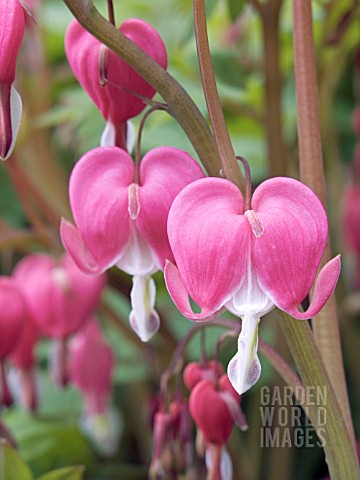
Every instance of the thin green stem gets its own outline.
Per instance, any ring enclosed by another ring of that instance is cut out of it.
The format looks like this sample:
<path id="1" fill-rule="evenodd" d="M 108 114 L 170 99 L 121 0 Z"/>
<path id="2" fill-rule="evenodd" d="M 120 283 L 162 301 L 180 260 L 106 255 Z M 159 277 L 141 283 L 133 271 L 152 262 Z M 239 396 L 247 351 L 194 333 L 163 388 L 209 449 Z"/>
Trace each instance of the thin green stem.
<path id="1" fill-rule="evenodd" d="M 294 52 L 297 104 L 298 129 L 300 176 L 301 180 L 311 188 L 325 205 L 325 179 L 323 167 L 320 125 L 319 100 L 312 22 L 311 0 L 293 0 L 294 40 Z M 347 427 L 350 436 L 355 449 L 355 440 L 347 392 L 341 350 L 340 335 L 334 296 L 327 304 L 314 320 L 313 325 L 316 340 L 320 351 L 336 393 Z M 322 265 L 330 259 L 330 246 L 328 245 L 324 253 Z"/>
<path id="2" fill-rule="evenodd" d="M 360 479 L 357 458 L 348 432 L 342 414 L 336 395 L 308 322 L 295 320 L 282 311 L 279 317 L 279 321 L 305 387 L 310 393 L 320 389 L 325 395 L 317 395 L 317 403 L 314 407 L 316 419 L 320 419 L 320 411 L 325 412 L 325 425 L 318 426 L 316 420 L 314 427 L 322 428 L 321 437 L 330 474 L 332 480 L 356 480 Z"/>
<path id="3" fill-rule="evenodd" d="M 156 62 L 104 18 L 100 14 L 90 0 L 63 0 L 82 26 L 130 65 L 157 90 L 169 106 L 169 112 L 180 124 L 194 147 L 209 175 L 214 176 L 221 176 L 221 164 L 214 138 L 206 121 L 190 97 L 180 84 Z"/>
<path id="4" fill-rule="evenodd" d="M 244 188 L 244 182 L 236 159 L 227 128 L 216 84 L 209 47 L 204 0 L 194 0 L 193 4 L 194 16 L 195 35 L 201 78 L 207 106 L 216 143 L 219 153 L 225 176 L 236 184 L 240 188 Z"/>

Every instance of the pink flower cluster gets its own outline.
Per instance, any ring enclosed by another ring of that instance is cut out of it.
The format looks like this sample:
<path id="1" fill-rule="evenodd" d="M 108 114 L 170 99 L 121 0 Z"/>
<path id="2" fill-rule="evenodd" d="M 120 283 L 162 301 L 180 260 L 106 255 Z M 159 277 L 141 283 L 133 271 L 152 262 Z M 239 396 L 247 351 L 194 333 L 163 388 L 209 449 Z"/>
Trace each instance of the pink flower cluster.
<path id="1" fill-rule="evenodd" d="M 11 277 L 2 276 L 0 280 L 0 327 L 2 334 L 0 338 L 0 359 L 2 363 L 2 403 L 8 404 L 12 401 L 5 377 L 5 360 L 8 356 L 12 364 L 20 371 L 21 395 L 26 407 L 34 410 L 37 405 L 37 392 L 35 384 L 34 371 L 36 364 L 35 348 L 40 337 L 47 337 L 57 342 L 64 348 L 57 350 L 65 355 L 57 358 L 54 366 L 59 375 L 55 375 L 60 383 L 65 384 L 68 379 L 68 372 L 66 342 L 71 335 L 86 328 L 97 306 L 106 281 L 104 276 L 92 277 L 83 274 L 67 254 L 58 260 L 47 254 L 38 253 L 29 255 L 18 263 Z M 104 395 L 103 390 L 99 391 L 94 384 L 95 395 Z M 110 384 L 107 389 L 110 393 Z"/>

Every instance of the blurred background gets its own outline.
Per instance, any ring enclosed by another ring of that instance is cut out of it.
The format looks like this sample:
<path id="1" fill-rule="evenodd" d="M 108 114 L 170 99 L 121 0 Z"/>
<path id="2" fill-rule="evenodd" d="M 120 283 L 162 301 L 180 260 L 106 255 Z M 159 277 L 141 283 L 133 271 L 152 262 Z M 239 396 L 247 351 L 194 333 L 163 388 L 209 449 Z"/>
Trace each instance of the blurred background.
<path id="1" fill-rule="evenodd" d="M 82 394 L 73 384 L 58 389 L 49 376 L 50 339 L 44 338 L 36 346 L 39 405 L 36 413 L 29 413 L 18 403 L 2 410 L 2 418 L 17 444 L 19 453 L 37 478 L 52 469 L 79 464 L 86 466 L 85 478 L 90 480 L 147 479 L 152 452 L 151 420 L 157 405 L 161 374 L 166 368 L 179 341 L 193 325 L 177 311 L 166 290 L 161 271 L 155 275 L 157 290 L 156 306 L 162 321 L 161 329 L 148 345 L 139 341 L 128 326 L 130 277 L 116 269 L 112 269 L 97 314 L 105 338 L 112 348 L 117 362 L 112 377 L 112 403 L 116 420 L 106 419 L 103 424 L 85 425 Z M 72 16 L 63 2 L 56 0 L 31 1 L 34 19 L 29 18 L 17 65 L 16 87 L 23 99 L 24 111 L 20 132 L 13 156 L 0 167 L 0 270 L 2 275 L 10 275 L 19 260 L 31 252 L 63 253 L 57 227 L 61 216 L 71 217 L 68 201 L 67 184 L 72 167 L 83 154 L 97 145 L 106 122 L 74 77 L 64 54 L 64 35 Z M 254 186 L 270 176 L 286 175 L 298 178 L 298 165 L 291 1 L 268 0 L 267 15 L 260 16 L 250 0 L 210 0 L 206 2 L 212 58 L 220 96 L 235 152 L 249 161 Z M 342 253 L 343 269 L 336 292 L 349 394 L 356 432 L 360 429 L 360 371 L 358 367 L 360 306 L 359 263 L 360 252 L 346 236 L 360 234 L 360 195 L 349 203 L 346 194 L 350 185 L 360 188 L 360 148 L 356 150 L 360 132 L 355 113 L 360 104 L 360 9 L 358 0 L 312 0 L 313 9 L 329 222 L 333 254 Z M 327 471 L 322 450 L 318 447 L 262 447 L 260 440 L 261 420 L 259 412 L 261 387 L 279 385 L 282 381 L 262 356 L 263 373 L 258 384 L 243 396 L 242 405 L 250 427 L 246 433 L 234 429 L 229 444 L 236 480 L 307 480 L 326 478 Z M 117 26 L 130 17 L 141 18 L 155 27 L 166 44 L 169 62 L 168 71 L 182 84 L 206 117 L 206 106 L 200 80 L 194 37 L 191 0 L 114 0 Z M 196 153 L 179 125 L 164 112 L 156 112 L 147 120 L 142 139 L 142 154 L 161 144 L 183 148 L 196 158 Z M 291 357 L 276 321 L 275 311 L 261 321 L 260 335 L 291 363 Z M 187 360 L 200 360 L 202 341 L 209 358 L 213 357 L 217 339 L 223 328 L 209 328 L 204 339 L 195 334 L 186 350 Z M 227 339 L 220 351 L 220 360 L 225 366 L 235 351 L 236 339 Z M 106 2 L 98 0 L 95 4 L 106 15 Z M 181 473 L 163 478 L 190 478 Z M 142 115 L 132 120 L 137 130 Z M 174 390 L 177 380 L 172 379 L 169 386 Z M 104 442 L 110 442 L 111 448 L 103 450 Z"/>

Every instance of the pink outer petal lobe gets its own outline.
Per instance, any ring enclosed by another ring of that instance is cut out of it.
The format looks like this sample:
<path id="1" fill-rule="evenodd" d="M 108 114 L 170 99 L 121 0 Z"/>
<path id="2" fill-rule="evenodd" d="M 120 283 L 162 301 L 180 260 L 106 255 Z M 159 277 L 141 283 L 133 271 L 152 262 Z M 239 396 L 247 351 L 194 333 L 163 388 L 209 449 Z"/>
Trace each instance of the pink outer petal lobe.
<path id="1" fill-rule="evenodd" d="M 264 232 L 258 239 L 253 235 L 252 263 L 257 273 L 259 284 L 263 290 L 279 308 L 288 312 L 296 309 L 309 292 L 313 284 L 327 240 L 328 229 L 326 213 L 320 201 L 312 191 L 303 184 L 293 179 L 280 177 L 268 180 L 261 184 L 254 193 L 252 201 L 252 207 L 261 223 Z"/>
<path id="2" fill-rule="evenodd" d="M 243 215 L 243 200 L 240 190 L 233 184 L 227 180 L 211 178 L 204 178 L 189 185 L 176 197 L 170 211 L 168 221 L 168 232 L 170 244 L 175 258 L 177 268 L 169 264 L 166 268 L 165 276 L 169 292 L 182 313 L 190 319 L 203 319 L 212 315 L 219 311 L 223 306 L 240 287 L 245 277 L 247 250 L 250 237 L 250 229 L 247 221 Z M 186 297 L 186 291 L 202 310 L 200 316 L 193 313 Z"/>
<path id="3" fill-rule="evenodd" d="M 140 185 L 139 192 L 140 209 L 136 222 L 137 228 L 159 259 L 159 265 L 164 269 L 165 259 L 174 260 L 169 243 L 167 233 L 167 221 L 169 211 L 174 199 L 182 189 L 192 182 L 204 177 L 202 170 L 195 160 L 186 152 L 173 147 L 160 147 L 152 150 L 145 155 L 140 164 Z"/>
<path id="4" fill-rule="evenodd" d="M 134 170 L 134 164 L 128 153 L 118 147 L 99 147 L 85 154 L 75 166 L 70 178 L 69 190 L 70 202 L 77 229 L 64 220 L 61 229 L 62 238 L 65 246 L 71 254 L 79 267 L 86 273 L 98 273 L 102 272 L 119 261 L 123 251 L 130 239 L 131 221 L 128 211 L 128 186 L 133 182 Z"/>

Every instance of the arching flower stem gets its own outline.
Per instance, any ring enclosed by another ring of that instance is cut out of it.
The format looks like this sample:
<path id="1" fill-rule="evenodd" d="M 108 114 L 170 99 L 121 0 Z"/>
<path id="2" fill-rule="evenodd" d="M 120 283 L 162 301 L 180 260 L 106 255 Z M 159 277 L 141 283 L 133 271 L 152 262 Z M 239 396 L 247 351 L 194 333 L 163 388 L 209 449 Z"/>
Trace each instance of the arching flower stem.
<path id="1" fill-rule="evenodd" d="M 142 135 L 145 123 L 150 114 L 156 111 L 160 110 L 164 111 L 168 110 L 168 105 L 157 102 L 147 110 L 142 117 L 139 127 L 138 135 L 136 144 L 135 155 L 135 163 L 134 182 L 139 185 L 140 183 L 140 177 L 139 172 L 141 156 L 141 143 Z"/>
<path id="2" fill-rule="evenodd" d="M 109 22 L 113 25 L 115 26 L 115 14 L 114 9 L 113 0 L 108 0 L 108 10 Z"/>

